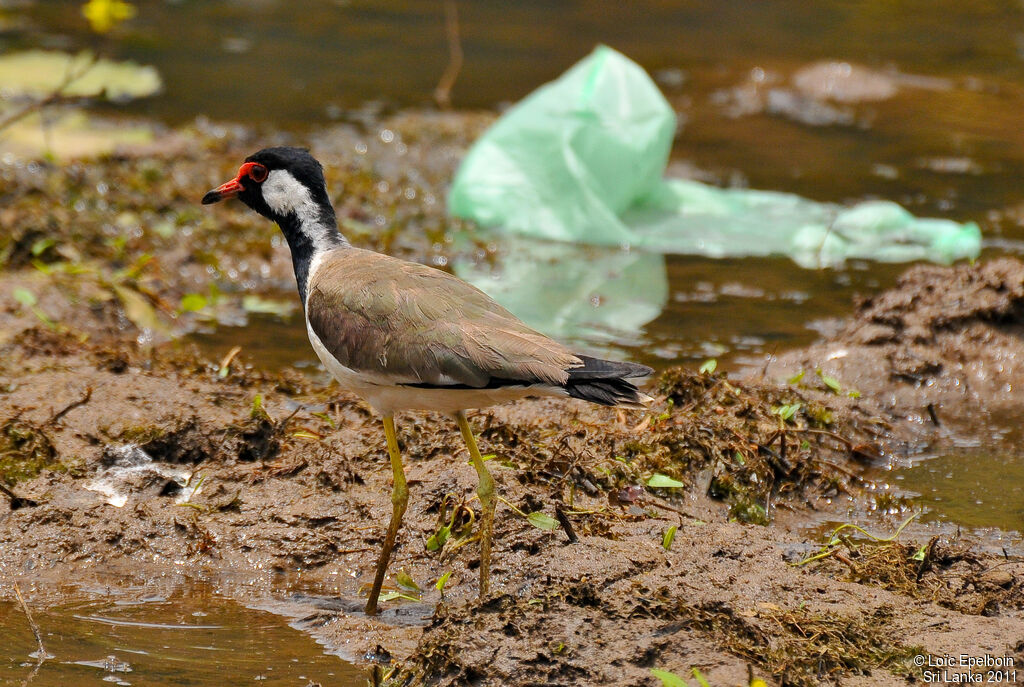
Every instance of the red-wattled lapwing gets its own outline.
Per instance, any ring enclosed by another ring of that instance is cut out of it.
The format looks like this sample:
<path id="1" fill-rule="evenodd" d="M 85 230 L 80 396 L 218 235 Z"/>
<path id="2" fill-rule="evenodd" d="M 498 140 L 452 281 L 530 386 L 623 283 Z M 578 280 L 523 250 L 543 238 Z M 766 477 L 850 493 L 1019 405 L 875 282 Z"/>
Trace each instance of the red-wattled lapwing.
<path id="1" fill-rule="evenodd" d="M 409 496 L 395 431 L 394 412 L 407 409 L 432 410 L 454 415 L 479 477 L 478 494 L 482 509 L 479 595 L 483 597 L 488 592 L 490 555 L 494 510 L 494 483 L 481 456 L 464 411 L 534 395 L 568 396 L 608 406 L 641 407 L 650 399 L 627 380 L 648 375 L 652 369 L 638 364 L 606 361 L 572 353 L 569 349 L 533 330 L 477 288 L 443 271 L 351 246 L 339 232 L 320 163 L 302 148 L 279 147 L 264 149 L 247 158 L 235 178 L 206 194 L 201 201 L 206 205 L 234 196 L 263 216 L 278 223 L 289 245 L 311 344 L 322 362 L 343 387 L 362 397 L 382 415 L 393 474 L 393 512 L 366 607 L 368 615 L 376 612 L 379 594 Z"/>

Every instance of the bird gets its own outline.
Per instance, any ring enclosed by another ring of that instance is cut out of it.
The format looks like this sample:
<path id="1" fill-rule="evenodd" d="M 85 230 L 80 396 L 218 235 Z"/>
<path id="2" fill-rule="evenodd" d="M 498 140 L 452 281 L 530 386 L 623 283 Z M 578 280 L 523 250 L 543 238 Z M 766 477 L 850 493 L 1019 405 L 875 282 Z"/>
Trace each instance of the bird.
<path id="1" fill-rule="evenodd" d="M 362 398 L 381 416 L 393 475 L 392 512 L 364 613 L 376 615 L 379 596 L 409 497 L 394 421 L 396 412 L 414 410 L 440 411 L 455 418 L 478 477 L 480 561 L 478 595 L 481 600 L 489 593 L 490 564 L 495 507 L 495 484 L 481 455 L 465 411 L 532 396 L 572 397 L 605 406 L 643 408 L 652 400 L 631 381 L 651 374 L 653 369 L 637 363 L 608 361 L 580 354 L 534 330 L 478 288 L 442 270 L 353 246 L 339 231 L 321 164 L 303 147 L 269 147 L 246 157 L 236 177 L 203 195 L 204 206 L 234 197 L 280 227 L 289 247 L 310 343 L 324 366 L 343 388 Z"/>

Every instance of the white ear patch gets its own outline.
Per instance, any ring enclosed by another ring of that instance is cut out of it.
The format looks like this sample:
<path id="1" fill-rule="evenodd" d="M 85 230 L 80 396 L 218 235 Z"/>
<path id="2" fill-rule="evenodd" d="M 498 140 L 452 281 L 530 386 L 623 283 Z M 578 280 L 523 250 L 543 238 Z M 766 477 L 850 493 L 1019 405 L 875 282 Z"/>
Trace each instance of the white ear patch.
<path id="1" fill-rule="evenodd" d="M 295 215 L 301 225 L 310 226 L 317 224 L 320 219 L 319 208 L 312 198 L 308 188 L 301 183 L 288 171 L 279 169 L 271 171 L 261 187 L 263 197 L 268 206 L 277 214 L 282 216 Z"/>

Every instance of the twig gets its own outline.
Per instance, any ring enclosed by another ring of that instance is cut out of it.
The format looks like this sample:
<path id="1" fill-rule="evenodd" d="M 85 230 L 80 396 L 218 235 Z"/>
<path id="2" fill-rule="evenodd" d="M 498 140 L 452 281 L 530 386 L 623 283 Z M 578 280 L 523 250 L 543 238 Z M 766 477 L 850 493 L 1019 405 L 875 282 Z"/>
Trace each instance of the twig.
<path id="1" fill-rule="evenodd" d="M 44 646 L 38 626 L 35 622 L 24 599 L 19 586 L 16 580 L 13 584 L 14 590 L 21 607 L 36 640 L 38 648 L 36 664 L 32 671 L 23 682 L 23 687 L 34 677 L 48 656 Z"/>
<path id="2" fill-rule="evenodd" d="M 70 411 L 89 402 L 92 394 L 92 387 L 86 387 L 83 397 L 70 403 L 61 410 L 53 415 L 45 424 L 50 425 L 54 423 L 60 419 Z"/>
<path id="3" fill-rule="evenodd" d="M 218 376 L 225 377 L 230 373 L 230 366 L 234 359 L 241 351 L 242 347 L 236 345 L 230 349 L 220 362 L 218 369 Z"/>
<path id="4" fill-rule="evenodd" d="M 575 532 L 571 522 L 563 510 L 560 505 L 556 505 L 555 510 L 556 517 L 565 532 L 570 543 L 574 543 L 578 542 L 578 538 Z"/>
<path id="5" fill-rule="evenodd" d="M 449 50 L 449 61 L 433 95 L 436 103 L 443 109 L 449 109 L 451 105 L 451 91 L 461 70 L 463 62 L 463 53 L 460 39 L 458 14 L 455 0 L 444 0 L 444 4 L 446 24 L 446 33 Z"/>

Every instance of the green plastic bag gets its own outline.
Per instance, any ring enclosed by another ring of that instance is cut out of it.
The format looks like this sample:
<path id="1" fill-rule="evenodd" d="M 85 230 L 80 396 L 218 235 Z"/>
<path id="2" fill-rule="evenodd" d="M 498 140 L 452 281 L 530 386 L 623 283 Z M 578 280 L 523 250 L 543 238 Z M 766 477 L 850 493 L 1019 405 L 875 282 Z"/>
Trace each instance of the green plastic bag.
<path id="1" fill-rule="evenodd" d="M 601 46 L 558 79 L 538 89 L 502 116 L 472 147 L 457 172 L 447 201 L 450 213 L 509 234 L 593 245 L 627 245 L 661 253 L 705 255 L 715 257 L 787 255 L 804 267 L 836 266 L 851 258 L 897 261 L 925 260 L 943 263 L 979 255 L 982 237 L 976 224 L 937 219 L 918 219 L 893 202 L 869 201 L 850 207 L 811 201 L 792 194 L 740 189 L 722 189 L 691 181 L 662 179 L 676 127 L 675 113 L 642 67 L 610 48 Z"/>

